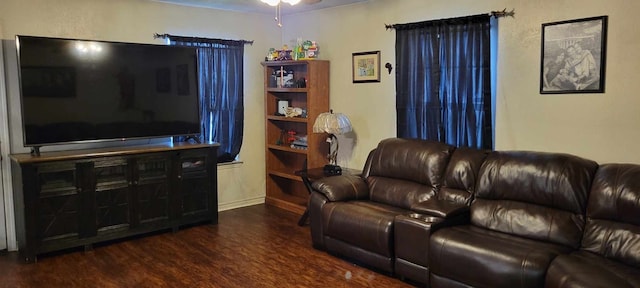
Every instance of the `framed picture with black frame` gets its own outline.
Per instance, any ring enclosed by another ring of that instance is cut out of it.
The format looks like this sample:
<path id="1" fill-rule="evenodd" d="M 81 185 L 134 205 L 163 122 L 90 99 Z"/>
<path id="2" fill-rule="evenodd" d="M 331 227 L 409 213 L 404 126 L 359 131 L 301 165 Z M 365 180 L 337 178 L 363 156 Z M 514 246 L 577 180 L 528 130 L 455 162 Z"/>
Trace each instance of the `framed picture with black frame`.
<path id="1" fill-rule="evenodd" d="M 604 93 L 605 76 L 607 25 L 608 16 L 595 17 L 564 21 L 542 24 L 540 94 L 589 93 Z"/>
<path id="2" fill-rule="evenodd" d="M 353 83 L 380 82 L 380 51 L 372 51 L 366 52 L 352 53 L 352 75 Z"/>
<path id="3" fill-rule="evenodd" d="M 54 66 L 47 67 L 37 66 L 24 66 L 21 71 L 22 89 L 22 94 L 26 97 L 70 98 L 75 98 L 77 86 L 76 83 L 76 71 L 74 67 Z"/>

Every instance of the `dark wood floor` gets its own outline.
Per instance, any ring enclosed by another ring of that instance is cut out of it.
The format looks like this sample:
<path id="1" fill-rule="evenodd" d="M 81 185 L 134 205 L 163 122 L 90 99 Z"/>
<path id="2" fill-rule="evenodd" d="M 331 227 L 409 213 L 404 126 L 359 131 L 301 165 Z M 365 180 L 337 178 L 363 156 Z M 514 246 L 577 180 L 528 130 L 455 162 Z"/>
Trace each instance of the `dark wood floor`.
<path id="1" fill-rule="evenodd" d="M 35 264 L 21 264 L 15 252 L 0 256 L 0 287 L 304 287 L 412 287 L 397 279 L 371 271 L 312 248 L 309 227 L 300 227 L 296 225 L 299 216 L 279 209 L 262 205 L 220 212 L 218 225 L 206 224 L 180 230 L 176 233 L 167 232 L 99 246 L 88 252 L 71 251 L 57 255 L 41 256 Z"/>

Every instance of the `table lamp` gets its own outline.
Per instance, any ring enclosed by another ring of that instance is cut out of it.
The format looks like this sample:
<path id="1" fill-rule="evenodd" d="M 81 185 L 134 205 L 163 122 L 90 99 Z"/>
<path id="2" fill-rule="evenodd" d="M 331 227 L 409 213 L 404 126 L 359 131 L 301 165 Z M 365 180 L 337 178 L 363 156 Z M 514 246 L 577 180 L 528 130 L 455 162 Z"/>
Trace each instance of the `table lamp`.
<path id="1" fill-rule="evenodd" d="M 352 131 L 352 126 L 348 117 L 341 113 L 333 113 L 333 109 L 329 112 L 325 112 L 318 115 L 313 126 L 313 133 L 328 133 L 329 135 L 327 142 L 331 143 L 330 147 L 329 164 L 324 166 L 324 173 L 331 175 L 340 175 L 342 171 L 341 167 L 337 165 L 337 157 L 339 146 L 336 135 L 347 133 Z"/>

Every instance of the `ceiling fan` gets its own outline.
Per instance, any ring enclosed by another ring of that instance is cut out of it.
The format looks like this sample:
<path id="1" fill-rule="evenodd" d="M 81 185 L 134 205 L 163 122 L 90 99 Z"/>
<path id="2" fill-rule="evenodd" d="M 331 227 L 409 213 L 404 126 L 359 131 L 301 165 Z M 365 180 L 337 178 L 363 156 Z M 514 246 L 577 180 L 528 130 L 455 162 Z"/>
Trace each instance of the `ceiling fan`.
<path id="1" fill-rule="evenodd" d="M 278 27 L 282 27 L 281 14 L 281 4 L 283 3 L 287 3 L 291 5 L 295 5 L 299 3 L 302 3 L 310 5 L 311 4 L 315 4 L 320 2 L 323 0 L 260 0 L 260 1 L 269 5 L 272 6 L 276 7 L 276 14 L 274 19 L 277 23 Z"/>
<path id="2" fill-rule="evenodd" d="M 295 5 L 299 3 L 310 4 L 315 4 L 320 2 L 323 0 L 260 0 L 260 1 L 268 4 L 271 6 L 276 6 L 283 2 L 291 5 Z"/>

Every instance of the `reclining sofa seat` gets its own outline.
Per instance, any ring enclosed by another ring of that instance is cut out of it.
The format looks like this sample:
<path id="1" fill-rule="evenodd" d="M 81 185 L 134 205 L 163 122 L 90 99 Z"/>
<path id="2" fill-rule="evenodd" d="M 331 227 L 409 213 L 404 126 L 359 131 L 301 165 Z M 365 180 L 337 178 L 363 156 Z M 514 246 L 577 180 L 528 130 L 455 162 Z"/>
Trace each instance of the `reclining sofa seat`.
<path id="1" fill-rule="evenodd" d="M 470 224 L 443 228 L 431 235 L 429 242 L 430 287 L 543 287 L 548 266 L 557 255 L 569 253 L 579 247 L 584 228 L 588 192 L 597 167 L 595 162 L 566 154 L 553 153 L 508 151 L 504 152 L 492 152 L 486 159 L 480 169 L 475 198 L 470 207 Z"/>
<path id="2" fill-rule="evenodd" d="M 605 164 L 598 168 L 592 187 L 587 208 L 587 220 L 580 250 L 567 255 L 561 255 L 554 259 L 548 270 L 545 283 L 545 287 L 571 288 L 576 287 L 612 287 L 623 288 L 640 287 L 640 165 L 626 164 Z"/>
<path id="3" fill-rule="evenodd" d="M 469 213 L 469 206 L 475 194 L 475 186 L 480 168 L 489 151 L 471 148 L 460 147 L 454 150 L 443 176 L 444 180 L 443 185 L 434 197 L 426 201 L 418 203 L 410 208 L 415 212 L 408 215 L 398 215 L 394 221 L 395 253 L 395 274 L 403 279 L 409 279 L 418 284 L 429 285 L 429 269 L 428 260 L 429 248 L 428 241 L 432 233 L 444 227 L 468 223 Z"/>
<path id="4" fill-rule="evenodd" d="M 455 147 L 433 141 L 392 138 L 382 140 L 374 150 L 370 152 L 361 176 L 348 176 L 330 177 L 314 182 L 309 202 L 309 213 L 313 246 L 390 273 L 394 272 L 394 218 L 398 215 L 411 213 L 410 208 L 414 205 L 432 198 L 443 184 L 443 175 Z"/>

